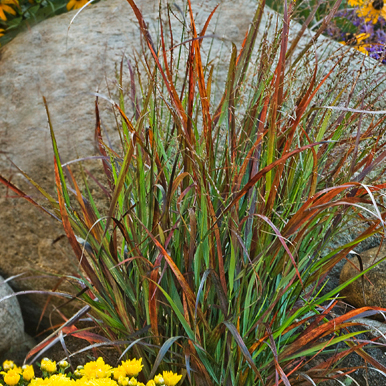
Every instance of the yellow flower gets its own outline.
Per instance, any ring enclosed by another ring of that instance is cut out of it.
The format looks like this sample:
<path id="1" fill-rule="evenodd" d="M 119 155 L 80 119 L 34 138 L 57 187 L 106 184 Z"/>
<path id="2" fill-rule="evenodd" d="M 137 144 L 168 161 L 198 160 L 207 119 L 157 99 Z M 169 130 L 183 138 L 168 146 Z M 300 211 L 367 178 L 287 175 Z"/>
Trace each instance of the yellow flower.
<path id="1" fill-rule="evenodd" d="M 121 386 L 125 386 L 129 385 L 129 378 L 124 376 L 120 376 L 118 380 L 118 384 Z"/>
<path id="2" fill-rule="evenodd" d="M 59 367 L 63 369 L 66 369 L 69 365 L 69 363 L 65 360 L 61 360 L 63 361 L 58 362 Z"/>
<path id="3" fill-rule="evenodd" d="M 365 55 L 368 55 L 368 50 L 365 48 L 371 46 L 368 44 L 364 44 L 363 41 L 370 37 L 370 34 L 362 33 L 361 34 L 355 35 L 351 34 L 347 34 L 346 39 L 346 41 L 341 41 L 340 43 L 344 45 L 352 46 L 354 48 L 358 51 Z"/>
<path id="4" fill-rule="evenodd" d="M 18 6 L 18 0 L 0 0 L 0 19 L 4 20 L 5 22 L 7 19 L 7 18 L 4 12 L 11 13 L 9 14 L 16 15 L 16 11 L 11 7 L 7 4 Z"/>
<path id="5" fill-rule="evenodd" d="M 44 384 L 44 380 L 41 378 L 36 378 L 32 379 L 29 385 L 30 386 L 43 386 Z M 48 378 L 45 379 L 48 380 Z"/>
<path id="6" fill-rule="evenodd" d="M 133 377 L 129 380 L 128 385 L 131 386 L 137 386 L 138 382 L 137 382 L 136 378 Z"/>
<path id="7" fill-rule="evenodd" d="M 29 381 L 33 378 L 34 378 L 35 374 L 34 373 L 34 369 L 32 365 L 24 365 L 22 369 L 22 375 L 24 380 L 28 382 Z"/>
<path id="8" fill-rule="evenodd" d="M 145 386 L 145 384 L 141 382 L 139 382 L 138 381 L 137 386 Z"/>
<path id="9" fill-rule="evenodd" d="M 135 359 L 131 360 L 128 360 L 124 362 L 122 362 L 122 367 L 123 367 L 125 371 L 127 376 L 132 377 L 136 377 L 141 371 L 143 367 L 142 362 L 142 358 L 138 359 L 140 360 Z"/>
<path id="10" fill-rule="evenodd" d="M 363 0 L 348 0 L 348 5 L 353 6 L 359 6 L 363 5 Z"/>
<path id="11" fill-rule="evenodd" d="M 7 371 L 15 367 L 15 363 L 13 361 L 7 360 L 3 362 L 3 368 L 6 372 Z"/>
<path id="12" fill-rule="evenodd" d="M 371 21 L 374 25 L 378 20 L 381 16 L 381 18 L 386 19 L 386 5 L 384 0 L 348 0 L 348 5 L 358 7 L 356 12 L 358 16 L 364 19 L 366 23 Z"/>
<path id="13" fill-rule="evenodd" d="M 44 379 L 40 378 L 36 378 L 32 379 L 28 386 L 74 386 L 75 381 L 63 374 L 54 374 Z"/>
<path id="14" fill-rule="evenodd" d="M 119 380 L 120 377 L 126 377 L 126 372 L 122 365 L 121 365 L 116 368 L 113 369 L 113 375 L 115 380 Z"/>
<path id="15" fill-rule="evenodd" d="M 88 1 L 89 0 L 70 0 L 67 5 L 67 10 L 70 11 L 72 9 L 78 9 L 83 7 Z"/>
<path id="16" fill-rule="evenodd" d="M 74 385 L 70 385 L 73 386 L 117 386 L 117 382 L 113 380 L 110 378 L 91 378 L 83 377 L 83 378 L 76 380 Z M 56 385 L 51 385 L 54 386 L 58 386 Z"/>
<path id="17" fill-rule="evenodd" d="M 164 382 L 166 386 L 174 386 L 179 382 L 182 377 L 183 376 L 172 372 L 173 371 L 163 371 L 163 376 Z"/>
<path id="18" fill-rule="evenodd" d="M 112 372 L 112 367 L 104 362 L 103 358 L 99 357 L 96 361 L 89 362 L 83 366 L 85 368 L 78 371 L 88 378 L 105 378 L 110 377 L 110 376 Z"/>
<path id="19" fill-rule="evenodd" d="M 156 386 L 156 384 L 154 380 L 151 380 L 147 382 L 146 386 Z"/>
<path id="20" fill-rule="evenodd" d="M 4 382 L 9 386 L 13 386 L 17 385 L 20 379 L 20 374 L 16 371 L 12 369 L 6 373 L 2 372 L 5 374 L 4 377 Z"/>
<path id="21" fill-rule="evenodd" d="M 154 379 L 155 384 L 159 386 L 160 385 L 164 385 L 164 380 L 161 374 L 159 374 L 155 376 Z"/>
<path id="22" fill-rule="evenodd" d="M 41 362 L 41 370 L 46 372 L 51 373 L 55 372 L 57 370 L 56 365 L 56 361 L 52 361 L 47 358 L 44 358 Z"/>

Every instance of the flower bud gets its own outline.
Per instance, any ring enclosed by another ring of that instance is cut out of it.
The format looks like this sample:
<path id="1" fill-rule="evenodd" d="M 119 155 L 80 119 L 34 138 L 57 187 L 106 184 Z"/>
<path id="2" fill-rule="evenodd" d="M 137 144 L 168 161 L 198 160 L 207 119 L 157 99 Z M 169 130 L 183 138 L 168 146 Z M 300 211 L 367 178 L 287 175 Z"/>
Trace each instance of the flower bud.
<path id="1" fill-rule="evenodd" d="M 159 374 L 155 376 L 154 379 L 155 384 L 158 386 L 164 385 L 164 380 L 161 374 Z"/>
<path id="2" fill-rule="evenodd" d="M 7 360 L 3 362 L 3 368 L 6 372 L 7 371 L 14 368 L 15 366 L 14 362 L 9 360 Z"/>
<path id="3" fill-rule="evenodd" d="M 69 363 L 65 360 L 61 360 L 63 361 L 58 362 L 59 367 L 63 369 L 67 368 L 69 365 Z"/>
<path id="4" fill-rule="evenodd" d="M 129 380 L 128 385 L 131 386 L 137 386 L 138 382 L 137 382 L 136 378 L 133 377 Z"/>
<path id="5" fill-rule="evenodd" d="M 41 362 L 41 370 L 46 372 L 51 373 L 55 372 L 57 370 L 56 366 L 56 362 L 54 361 L 49 360 L 48 358 L 44 358 Z"/>

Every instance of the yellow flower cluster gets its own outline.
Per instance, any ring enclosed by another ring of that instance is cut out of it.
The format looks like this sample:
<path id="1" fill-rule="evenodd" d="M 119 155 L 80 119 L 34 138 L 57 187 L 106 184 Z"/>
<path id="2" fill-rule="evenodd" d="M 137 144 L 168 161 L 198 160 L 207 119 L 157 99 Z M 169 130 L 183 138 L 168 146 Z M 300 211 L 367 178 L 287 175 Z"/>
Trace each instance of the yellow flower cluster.
<path id="1" fill-rule="evenodd" d="M 380 17 L 386 20 L 386 3 L 382 0 L 348 0 L 348 4 L 351 6 L 357 7 L 357 15 L 365 20 L 366 23 L 371 21 L 375 25 Z"/>
<path id="2" fill-rule="evenodd" d="M 43 378 L 36 378 L 34 372 L 33 365 L 27 365 L 19 368 L 11 361 L 5 361 L 3 364 L 3 371 L 0 372 L 3 376 L 4 383 L 8 386 L 175 386 L 181 380 L 182 376 L 170 371 L 165 371 L 161 374 L 156 375 L 154 379 L 150 380 L 145 384 L 136 380 L 143 367 L 142 362 L 142 358 L 123 361 L 117 368 L 113 368 L 104 362 L 103 358 L 99 357 L 96 361 L 87 362 L 84 366 L 79 366 L 75 371 L 73 376 L 65 374 L 64 370 L 69 367 L 67 360 L 58 363 L 59 369 L 59 373 L 57 373 L 57 363 L 46 358 L 42 360 L 40 366 L 43 374 Z"/>
<path id="3" fill-rule="evenodd" d="M 20 381 L 27 382 L 31 381 L 35 377 L 33 366 L 31 365 L 26 365 L 22 367 L 17 367 L 13 361 L 5 361 L 3 364 L 3 370 L 6 370 L 0 372 L 3 375 L 4 381 L 8 386 L 13 386 L 17 385 Z"/>

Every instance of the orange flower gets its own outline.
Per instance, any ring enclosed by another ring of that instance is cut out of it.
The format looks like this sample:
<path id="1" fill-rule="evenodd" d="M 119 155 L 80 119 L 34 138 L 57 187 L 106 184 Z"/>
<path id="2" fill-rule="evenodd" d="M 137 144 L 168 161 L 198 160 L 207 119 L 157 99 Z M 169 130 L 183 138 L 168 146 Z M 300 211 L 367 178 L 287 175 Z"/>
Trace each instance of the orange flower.
<path id="1" fill-rule="evenodd" d="M 87 5 L 88 0 L 70 0 L 67 5 L 67 10 L 70 11 L 72 9 L 77 9 L 82 8 L 86 3 Z"/>
<path id="2" fill-rule="evenodd" d="M 4 20 L 5 22 L 7 19 L 7 18 L 4 12 L 11 13 L 9 14 L 16 15 L 16 11 L 10 6 L 8 4 L 19 6 L 18 0 L 0 0 L 0 19 Z"/>

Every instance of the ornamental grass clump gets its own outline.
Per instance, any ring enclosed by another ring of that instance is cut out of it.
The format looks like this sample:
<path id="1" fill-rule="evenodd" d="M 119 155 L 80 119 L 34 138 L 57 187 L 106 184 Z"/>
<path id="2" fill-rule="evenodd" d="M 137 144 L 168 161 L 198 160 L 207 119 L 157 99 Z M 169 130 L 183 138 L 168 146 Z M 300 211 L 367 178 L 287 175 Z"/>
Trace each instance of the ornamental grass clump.
<path id="1" fill-rule="evenodd" d="M 3 376 L 1 384 L 9 386 L 156 386 L 176 386 L 183 376 L 169 371 L 164 371 L 162 375 L 159 374 L 145 384 L 137 380 L 137 378 L 142 369 L 141 360 L 133 359 L 131 363 L 130 371 L 125 373 L 125 376 L 120 376 L 118 380 L 115 377 L 115 373 L 117 369 L 105 364 L 104 359 L 100 357 L 95 361 L 90 361 L 83 366 L 79 366 L 73 375 L 70 371 L 64 372 L 70 367 L 67 361 L 63 361 L 59 362 L 59 374 L 57 371 L 56 363 L 46 358 L 41 361 L 40 366 L 42 373 L 42 377 L 35 377 L 34 370 L 32 365 L 26 365 L 21 368 L 17 367 L 12 361 L 5 361 L 3 364 L 4 371 L 0 372 Z M 125 366 L 123 361 L 120 367 Z M 110 377 L 114 374 L 114 380 Z"/>
<path id="2" fill-rule="evenodd" d="M 373 307 L 345 309 L 344 299 L 339 298 L 340 291 L 357 278 L 362 277 L 371 269 L 359 270 L 357 277 L 329 291 L 321 291 L 329 272 L 356 246 L 371 236 L 383 236 L 384 223 L 382 163 L 385 158 L 385 117 L 373 111 L 382 97 L 382 89 L 366 88 L 361 82 L 360 71 L 347 72 L 348 57 L 331 56 L 311 61 L 314 38 L 298 49 L 304 30 L 289 40 L 291 4 L 276 27 L 269 29 L 275 22 L 265 14 L 265 1 L 260 1 L 240 51 L 229 42 L 228 71 L 226 78 L 216 79 L 217 68 L 210 55 L 210 39 L 216 39 L 208 32 L 216 7 L 203 25 L 196 25 L 194 2 L 174 16 L 169 7 L 159 19 L 159 38 L 154 40 L 134 0 L 128 0 L 143 35 L 146 50 L 136 61 L 136 69 L 129 61 L 129 101 L 127 97 L 123 60 L 117 78 L 119 86 L 117 101 L 97 93 L 95 103 L 95 135 L 103 176 L 96 180 L 110 205 L 104 212 L 94 197 L 87 178 L 77 180 L 69 164 L 62 165 L 47 105 L 45 100 L 53 147 L 57 197 L 52 196 L 21 171 L 43 195 L 45 202 L 42 206 L 4 178 L 0 178 L 7 187 L 61 222 L 80 266 L 79 275 L 66 277 L 77 287 L 76 295 L 51 293 L 84 302 L 84 307 L 30 353 L 27 360 L 33 362 L 54 343 L 61 342 L 65 349 L 66 333 L 82 336 L 74 324 L 86 314 L 102 328 L 104 336 L 82 332 L 85 339 L 95 342 L 77 354 L 109 345 L 117 347 L 122 357 L 141 358 L 125 361 L 115 369 L 97 363 L 77 370 L 80 376 L 104 374 L 92 382 L 129 384 L 140 368 L 149 385 L 173 385 L 178 381 L 185 385 L 307 385 L 347 376 L 357 369 L 339 365 L 348 354 L 357 353 L 371 366 L 384 373 L 386 369 L 365 351 L 378 341 L 356 338 L 367 327 L 356 319 L 386 310 Z M 102 134 L 99 101 L 106 98 L 116 113 L 120 145 L 114 148 Z M 353 240 L 334 248 L 332 243 L 339 234 L 355 227 L 358 231 Z M 171 28 L 174 17 L 185 24 L 178 38 Z M 317 37 L 325 30 L 327 23 L 323 23 L 317 31 Z M 78 159 L 81 175 L 86 176 Z M 264 21 L 267 29 L 259 30 Z"/>

